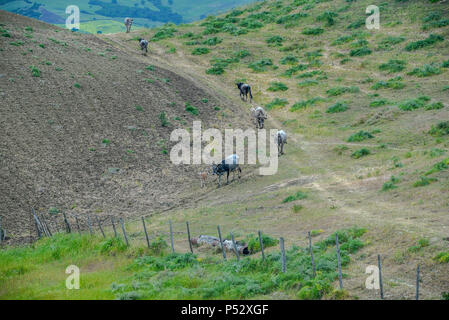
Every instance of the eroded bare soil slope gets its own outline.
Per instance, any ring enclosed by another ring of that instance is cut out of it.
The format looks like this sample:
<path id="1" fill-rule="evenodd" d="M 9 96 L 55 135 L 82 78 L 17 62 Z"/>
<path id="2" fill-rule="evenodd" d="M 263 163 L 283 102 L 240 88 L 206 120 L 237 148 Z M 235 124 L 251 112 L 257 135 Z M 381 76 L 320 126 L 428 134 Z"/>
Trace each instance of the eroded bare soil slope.
<path id="1" fill-rule="evenodd" d="M 108 215 L 140 215 L 172 207 L 189 197 L 189 186 L 199 183 L 197 176 L 199 168 L 172 165 L 169 159 L 170 147 L 170 134 L 173 128 L 191 128 L 193 120 L 202 120 L 205 126 L 221 128 L 240 121 L 237 107 L 226 103 L 217 93 L 210 94 L 205 84 L 193 82 L 161 67 L 144 64 L 138 55 L 129 56 L 104 42 L 95 36 L 78 34 L 0 10 L 0 21 L 3 35 L 0 39 L 0 93 L 1 97 L 0 120 L 0 214 L 11 242 L 23 242 L 36 235 L 30 214 L 32 207 L 55 223 L 57 215 L 49 214 L 63 211 L 81 216 L 89 213 L 104 217 Z M 198 110 L 198 114 L 186 111 L 187 102 Z"/>

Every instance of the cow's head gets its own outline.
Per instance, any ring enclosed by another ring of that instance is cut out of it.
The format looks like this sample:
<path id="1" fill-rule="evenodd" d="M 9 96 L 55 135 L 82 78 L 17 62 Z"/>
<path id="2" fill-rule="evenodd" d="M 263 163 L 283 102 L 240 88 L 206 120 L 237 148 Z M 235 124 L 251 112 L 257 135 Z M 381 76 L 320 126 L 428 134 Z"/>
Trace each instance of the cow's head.
<path id="1" fill-rule="evenodd" d="M 243 84 L 243 83 L 240 82 L 236 84 L 239 89 L 240 89 Z"/>

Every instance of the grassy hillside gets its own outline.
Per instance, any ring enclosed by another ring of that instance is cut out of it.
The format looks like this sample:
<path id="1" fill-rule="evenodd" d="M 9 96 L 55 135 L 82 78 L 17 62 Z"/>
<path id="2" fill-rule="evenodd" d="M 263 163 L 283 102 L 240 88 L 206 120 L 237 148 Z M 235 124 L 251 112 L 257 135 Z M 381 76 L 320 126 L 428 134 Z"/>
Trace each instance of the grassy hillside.
<path id="1" fill-rule="evenodd" d="M 189 22 L 203 18 L 211 14 L 216 14 L 230 9 L 236 6 L 252 2 L 252 0 L 217 0 L 213 1 L 207 0 L 197 0 L 193 6 L 191 1 L 181 0 L 108 0 L 102 1 L 94 0 L 83 0 L 75 2 L 80 9 L 80 13 L 81 23 L 80 30 L 91 33 L 107 33 L 122 32 L 126 30 L 123 24 L 124 17 L 135 17 L 135 27 L 139 28 L 144 27 L 148 28 L 160 25 L 169 22 L 178 24 L 184 22 Z M 44 0 L 35 2 L 18 0 L 2 0 L 0 3 L 0 9 L 10 11 L 53 24 L 57 24 L 64 28 L 67 16 L 66 12 L 66 7 L 75 3 L 66 0 Z"/>
<path id="2" fill-rule="evenodd" d="M 263 2 L 190 24 L 176 26 L 168 24 L 156 29 L 86 38 L 98 41 L 99 47 L 109 47 L 116 55 L 142 63 L 141 71 L 147 64 L 173 72 L 196 83 L 208 83 L 209 102 L 217 94 L 221 109 L 232 108 L 228 111 L 214 113 L 209 121 L 236 128 L 253 127 L 248 118 L 251 105 L 239 100 L 235 82 L 244 80 L 252 85 L 255 104 L 264 106 L 269 111 L 268 128 L 283 128 L 289 136 L 277 175 L 261 177 L 249 165 L 243 168 L 243 180 L 218 189 L 210 177 L 206 188 L 193 190 L 192 202 L 180 201 L 174 209 L 157 211 L 146 220 L 151 239 L 161 246 L 170 241 L 167 235 L 169 220 L 174 224 L 176 254 L 160 254 L 147 250 L 140 219 L 129 221 L 126 227 L 132 238 L 131 247 L 109 255 L 102 247 L 122 247 L 120 242 L 106 245 L 107 240 L 95 238 L 89 247 L 75 254 L 59 255 L 27 270 L 34 256 L 48 247 L 48 239 L 36 244 L 35 249 L 23 248 L 24 261 L 14 262 L 15 249 L 5 249 L 1 253 L 10 260 L 1 271 L 4 297 L 45 297 L 48 288 L 56 288 L 50 297 L 71 297 L 64 288 L 65 268 L 69 263 L 78 263 L 85 272 L 86 295 L 100 291 L 99 298 L 282 298 L 286 299 L 325 298 L 378 299 L 379 291 L 365 289 L 366 267 L 377 264 L 377 254 L 382 256 L 385 299 L 414 299 L 417 264 L 422 269 L 421 299 L 446 299 L 449 291 L 448 263 L 449 119 L 448 93 L 449 40 L 448 9 L 446 1 L 409 0 L 405 1 L 286 0 Z M 243 241 L 260 230 L 274 239 L 285 238 L 288 270 L 300 270 L 294 274 L 279 275 L 280 258 L 278 244 L 268 249 L 272 265 L 260 266 L 260 253 L 236 263 L 234 256 L 221 264 L 220 252 L 194 248 L 196 257 L 188 254 L 185 221 L 190 223 L 192 236 L 216 235 L 218 224 L 226 235 L 232 231 L 238 241 Z M 317 251 L 326 242 L 317 255 L 321 258 L 335 258 L 335 246 L 329 240 L 337 230 L 350 230 L 355 225 L 364 230 L 361 242 L 356 241 L 353 251 L 345 252 L 344 292 L 336 291 L 335 261 L 324 260 L 317 269 L 324 275 L 325 282 L 309 282 L 310 262 L 304 253 L 308 245 L 307 232 L 312 230 Z M 364 25 L 366 6 L 377 3 L 381 13 L 381 30 L 367 30 Z M 33 272 L 39 273 L 47 285 L 37 291 L 24 289 Z M 141 57 L 135 39 L 142 36 L 151 40 L 149 56 Z M 55 239 L 55 252 L 71 247 L 79 238 L 75 235 L 59 237 L 68 241 L 59 249 L 59 238 Z M 145 203 L 138 210 L 128 209 L 138 215 L 145 214 Z M 234 283 L 237 289 L 228 292 L 224 283 Z M 100 261 L 105 257 L 118 265 L 103 265 Z M 85 35 L 65 34 L 81 42 Z M 58 279 L 52 280 L 54 274 L 41 269 L 58 270 Z M 7 39 L 8 53 L 17 56 L 8 43 L 17 40 Z M 105 61 L 95 60 L 101 66 L 104 71 Z M 225 273 L 227 282 L 219 281 Z M 108 206 L 107 212 L 118 213 Z M 110 63 L 108 70 L 116 68 Z"/>

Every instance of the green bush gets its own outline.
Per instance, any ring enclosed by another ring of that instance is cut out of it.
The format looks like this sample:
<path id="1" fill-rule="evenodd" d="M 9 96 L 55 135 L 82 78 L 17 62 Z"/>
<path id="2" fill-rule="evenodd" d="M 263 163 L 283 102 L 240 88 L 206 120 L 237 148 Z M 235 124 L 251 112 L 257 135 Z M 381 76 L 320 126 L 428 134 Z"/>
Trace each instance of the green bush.
<path id="1" fill-rule="evenodd" d="M 291 65 L 297 63 L 298 61 L 298 60 L 295 56 L 290 55 L 283 57 L 280 61 L 280 63 L 284 65 L 287 64 Z"/>
<path id="2" fill-rule="evenodd" d="M 261 251 L 259 237 L 254 235 L 251 235 L 247 236 L 244 242 L 247 243 L 250 253 L 253 254 L 257 252 Z M 280 241 L 276 239 L 264 234 L 261 234 L 262 242 L 264 249 L 269 247 L 276 246 L 279 242 Z"/>
<path id="3" fill-rule="evenodd" d="M 288 100 L 284 99 L 276 98 L 269 103 L 265 105 L 266 109 L 269 110 L 270 110 L 278 106 L 284 106 L 288 104 Z"/>
<path id="4" fill-rule="evenodd" d="M 364 47 L 360 48 L 354 49 L 350 51 L 350 56 L 363 56 L 368 55 L 372 53 L 372 50 L 366 47 Z"/>
<path id="5" fill-rule="evenodd" d="M 367 148 L 363 148 L 358 150 L 353 153 L 352 153 L 351 157 L 357 159 L 358 159 L 365 156 L 369 155 L 371 153 L 370 150 L 366 149 Z"/>
<path id="6" fill-rule="evenodd" d="M 302 32 L 302 34 L 307 35 L 319 35 L 323 33 L 324 33 L 324 29 L 317 27 L 319 28 L 305 28 Z"/>
<path id="7" fill-rule="evenodd" d="M 449 135 L 449 121 L 443 121 L 445 122 L 441 122 L 436 125 L 437 126 L 433 125 L 432 126 L 430 130 L 429 133 L 430 134 L 434 136 L 438 136 Z"/>
<path id="8" fill-rule="evenodd" d="M 271 82 L 270 85 L 270 87 L 266 90 L 275 92 L 280 91 L 287 91 L 288 89 L 288 88 L 284 83 L 280 82 Z"/>
<path id="9" fill-rule="evenodd" d="M 307 106 L 312 106 L 320 102 L 324 101 L 326 100 L 320 97 L 315 97 L 307 100 L 300 101 L 294 104 L 290 109 L 291 113 L 292 112 L 302 109 L 309 107 Z"/>
<path id="10" fill-rule="evenodd" d="M 393 78 L 386 81 L 382 81 L 384 80 L 378 82 L 371 87 L 372 89 L 377 90 L 387 88 L 399 90 L 397 89 L 402 89 L 406 86 L 404 85 L 406 84 L 402 83 L 402 77 L 398 76 L 398 77 Z"/>
<path id="11" fill-rule="evenodd" d="M 185 106 L 185 110 L 190 113 L 194 115 L 198 115 L 199 113 L 197 108 L 192 105 L 191 105 L 188 103 L 186 103 Z"/>
<path id="12" fill-rule="evenodd" d="M 258 72 L 264 72 L 268 66 L 273 66 L 273 64 L 272 59 L 268 59 L 270 58 L 266 59 L 262 59 L 252 63 L 247 66 L 253 70 L 253 71 Z"/>
<path id="13" fill-rule="evenodd" d="M 307 198 L 307 194 L 301 191 L 297 191 L 294 195 L 289 196 L 282 201 L 284 203 L 286 203 L 298 200 L 302 200 Z"/>
<path id="14" fill-rule="evenodd" d="M 299 64 L 297 65 L 292 67 L 286 70 L 283 74 L 283 76 L 290 77 L 300 71 L 303 71 L 307 69 L 308 67 L 308 66 L 303 64 Z"/>
<path id="15" fill-rule="evenodd" d="M 394 73 L 399 72 L 405 69 L 406 63 L 407 65 L 406 61 L 402 60 L 395 59 L 391 59 L 386 63 L 382 64 L 379 66 L 379 70 L 383 71 L 387 71 L 390 73 Z"/>
<path id="16" fill-rule="evenodd" d="M 298 83 L 297 85 L 300 87 L 305 87 L 317 85 L 320 83 L 316 80 L 315 80 L 308 79 Z"/>
<path id="17" fill-rule="evenodd" d="M 370 133 L 362 130 L 350 136 L 347 140 L 349 142 L 360 142 L 365 140 L 374 138 L 374 136 Z"/>
<path id="18" fill-rule="evenodd" d="M 195 48 L 192 52 L 192 55 L 201 55 L 210 53 L 210 49 L 203 47 L 199 47 Z"/>
<path id="19" fill-rule="evenodd" d="M 202 42 L 202 44 L 212 46 L 214 46 L 221 43 L 223 40 L 223 39 L 216 37 L 211 37 L 213 38 L 208 38 L 208 39 Z"/>
<path id="20" fill-rule="evenodd" d="M 41 77 L 41 71 L 35 66 L 31 66 L 29 67 L 31 70 L 33 78 L 34 77 Z"/>
<path id="21" fill-rule="evenodd" d="M 355 93 L 359 92 L 359 88 L 357 87 L 352 86 L 350 87 L 335 87 L 328 90 L 325 92 L 329 95 L 327 96 L 337 96 L 341 95 L 345 93 Z"/>
<path id="22" fill-rule="evenodd" d="M 420 68 L 416 68 L 407 74 L 410 75 L 414 75 L 418 77 L 426 77 L 434 75 L 437 75 L 441 73 L 441 70 L 437 65 L 433 64 L 427 64 Z"/>
<path id="23" fill-rule="evenodd" d="M 432 45 L 438 42 L 444 41 L 444 37 L 439 35 L 432 34 L 426 39 L 413 42 L 410 42 L 405 48 L 406 51 L 413 51 Z"/>
<path id="24" fill-rule="evenodd" d="M 380 43 L 379 44 L 379 49 L 388 50 L 395 45 L 405 41 L 405 38 L 403 37 L 387 36 L 386 38 L 382 39 Z"/>
<path id="25" fill-rule="evenodd" d="M 338 102 L 330 106 L 326 111 L 326 113 L 338 113 L 346 111 L 348 108 L 347 104 L 346 103 Z"/>
<path id="26" fill-rule="evenodd" d="M 338 17 L 338 14 L 334 12 L 330 11 L 326 11 L 321 14 L 317 16 L 316 20 L 319 21 L 323 21 L 323 20 L 327 21 L 327 26 L 331 26 L 335 24 L 335 18 Z"/>
<path id="27" fill-rule="evenodd" d="M 266 43 L 267 43 L 271 46 L 282 46 L 282 44 L 284 40 L 284 38 L 278 35 L 274 36 L 273 36 L 267 39 L 266 38 Z"/>
<path id="28" fill-rule="evenodd" d="M 434 178 L 428 178 L 423 176 L 419 178 L 421 179 L 417 181 L 413 184 L 413 187 L 421 187 L 426 186 L 438 180 Z"/>
<path id="29" fill-rule="evenodd" d="M 381 100 L 376 100 L 371 102 L 369 105 L 371 107 L 375 107 L 386 106 L 384 105 L 388 104 L 388 100 L 384 99 L 379 99 Z"/>
<path id="30" fill-rule="evenodd" d="M 430 100 L 430 98 L 426 96 L 422 96 L 415 99 L 405 100 L 398 105 L 398 108 L 404 111 L 410 111 L 424 107 L 426 104 L 426 102 Z"/>

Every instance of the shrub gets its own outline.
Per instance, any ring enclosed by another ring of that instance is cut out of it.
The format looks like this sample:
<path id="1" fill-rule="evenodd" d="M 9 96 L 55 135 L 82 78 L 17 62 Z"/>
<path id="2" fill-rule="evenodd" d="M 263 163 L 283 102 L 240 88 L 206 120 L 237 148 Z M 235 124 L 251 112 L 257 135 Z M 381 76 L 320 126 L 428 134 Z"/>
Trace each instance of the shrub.
<path id="1" fill-rule="evenodd" d="M 364 148 L 360 149 L 354 152 L 351 156 L 353 158 L 358 159 L 362 157 L 366 156 L 370 154 L 370 150 L 366 149 L 367 148 Z"/>
<path id="2" fill-rule="evenodd" d="M 440 263 L 448 263 L 449 261 L 449 252 L 439 252 L 434 258 L 434 260 L 438 261 Z M 449 300 L 449 293 L 446 293 L 446 299 Z"/>
<path id="3" fill-rule="evenodd" d="M 402 78 L 398 76 L 398 77 L 393 78 L 388 80 L 389 81 L 380 81 L 375 84 L 371 87 L 372 89 L 376 90 L 384 88 L 397 89 L 403 89 L 405 86 L 406 85 L 401 82 L 402 80 Z"/>
<path id="4" fill-rule="evenodd" d="M 188 103 L 186 103 L 185 106 L 185 110 L 190 113 L 194 115 L 198 115 L 199 113 L 197 108 L 192 105 L 191 105 Z"/>
<path id="5" fill-rule="evenodd" d="M 174 37 L 174 33 L 177 32 L 177 29 L 170 25 L 166 25 L 158 29 L 151 39 L 151 41 L 158 41 Z"/>
<path id="6" fill-rule="evenodd" d="M 308 66 L 303 64 L 299 64 L 297 65 L 292 67 L 286 70 L 283 74 L 283 76 L 290 77 L 300 71 L 303 71 L 307 69 L 308 67 Z"/>
<path id="7" fill-rule="evenodd" d="M 406 40 L 404 39 L 406 38 L 402 37 L 389 36 L 385 38 L 381 40 L 381 41 L 379 44 L 379 49 L 387 50 L 392 48 L 391 47 L 404 41 Z"/>
<path id="8" fill-rule="evenodd" d="M 34 66 L 30 66 L 29 68 L 31 69 L 32 75 L 34 77 L 41 77 L 41 72 L 38 68 Z"/>
<path id="9" fill-rule="evenodd" d="M 270 110 L 278 106 L 284 106 L 288 104 L 288 100 L 284 99 L 276 98 L 269 103 L 265 105 L 266 109 L 269 110 Z"/>
<path id="10" fill-rule="evenodd" d="M 169 124 L 169 123 L 167 119 L 166 113 L 164 112 L 163 112 L 159 114 L 159 118 L 161 122 L 161 126 L 163 127 L 167 127 Z"/>
<path id="11" fill-rule="evenodd" d="M 315 97 L 310 99 L 301 101 L 294 104 L 290 109 L 291 112 L 306 108 L 306 107 L 314 105 L 319 102 L 325 101 L 326 100 L 320 97 Z"/>
<path id="12" fill-rule="evenodd" d="M 307 35 L 319 35 L 323 33 L 324 33 L 324 29 L 317 27 L 319 28 L 305 28 L 302 32 L 302 34 Z"/>
<path id="13" fill-rule="evenodd" d="M 291 65 L 297 63 L 298 61 L 298 60 L 295 56 L 290 55 L 283 57 L 280 61 L 280 63 L 284 65 L 287 64 Z"/>
<path id="14" fill-rule="evenodd" d="M 266 90 L 275 92 L 278 91 L 287 91 L 288 89 L 288 88 L 284 83 L 280 82 L 271 82 L 270 87 Z"/>
<path id="15" fill-rule="evenodd" d="M 421 179 L 417 181 L 413 184 L 413 187 L 421 187 L 426 186 L 433 182 L 437 181 L 437 179 L 433 178 L 428 178 L 423 176 L 419 178 Z"/>
<path id="16" fill-rule="evenodd" d="M 224 68 L 220 66 L 212 66 L 212 67 L 206 70 L 206 72 L 207 74 L 220 75 L 224 73 Z"/>
<path id="17" fill-rule="evenodd" d="M 410 75 L 414 75 L 418 77 L 426 77 L 434 75 L 437 75 L 441 73 L 441 69 L 437 66 L 433 64 L 427 64 L 420 68 L 416 68 L 407 74 Z"/>
<path id="18" fill-rule="evenodd" d="M 250 64 L 249 63 L 249 68 L 250 68 L 256 72 L 262 72 L 266 71 L 266 67 L 269 66 L 273 66 L 273 64 L 272 59 L 263 59 L 259 60 Z"/>
<path id="19" fill-rule="evenodd" d="M 327 26 L 331 26 L 335 24 L 335 20 L 334 18 L 338 17 L 338 14 L 334 12 L 330 11 L 326 11 L 321 14 L 317 16 L 316 20 L 319 21 L 327 20 Z"/>
<path id="20" fill-rule="evenodd" d="M 431 45 L 441 41 L 444 41 L 444 37 L 443 37 L 439 35 L 431 34 L 427 39 L 423 40 L 416 41 L 414 42 L 410 42 L 405 48 L 406 51 L 414 51 Z"/>
<path id="21" fill-rule="evenodd" d="M 326 111 L 326 113 L 338 113 L 346 111 L 348 108 L 347 104 L 339 102 L 338 102 L 330 106 Z"/>
<path id="22" fill-rule="evenodd" d="M 286 203 L 298 200 L 302 200 L 307 198 L 307 194 L 301 191 L 297 191 L 294 195 L 289 196 L 282 201 L 284 203 Z"/>
<path id="23" fill-rule="evenodd" d="M 298 83 L 298 86 L 301 87 L 312 86 L 317 85 L 320 83 L 316 80 L 312 80 L 308 79 Z"/>
<path id="24" fill-rule="evenodd" d="M 363 56 L 368 55 L 372 53 L 372 50 L 366 47 L 361 47 L 363 48 L 354 49 L 350 51 L 350 56 Z"/>
<path id="25" fill-rule="evenodd" d="M 79 83 L 75 83 L 74 86 L 75 88 L 80 89 L 82 87 Z"/>
<path id="26" fill-rule="evenodd" d="M 416 99 L 405 100 L 398 105 L 398 108 L 404 111 L 411 111 L 420 108 L 424 107 L 426 102 L 430 99 L 429 98 L 425 96 L 421 96 Z"/>
<path id="27" fill-rule="evenodd" d="M 201 55 L 210 53 L 210 49 L 203 47 L 199 47 L 195 48 L 192 52 L 192 55 Z"/>
<path id="28" fill-rule="evenodd" d="M 282 44 L 284 40 L 284 38 L 280 36 L 276 35 L 277 36 L 273 36 L 265 40 L 271 46 L 282 46 Z"/>
<path id="29" fill-rule="evenodd" d="M 371 139 L 375 137 L 370 133 L 362 130 L 350 136 L 347 140 L 349 142 L 358 142 L 363 141 L 367 139 Z"/>
<path id="30" fill-rule="evenodd" d="M 251 55 L 251 53 L 247 50 L 239 50 L 241 51 L 237 51 L 233 53 L 233 55 L 235 58 L 242 59 Z"/>
<path id="31" fill-rule="evenodd" d="M 383 71 L 387 71 L 390 73 L 400 72 L 400 71 L 404 70 L 406 65 L 406 61 L 394 59 L 390 59 L 387 63 L 382 64 L 379 66 L 379 70 Z"/>
<path id="32" fill-rule="evenodd" d="M 99 249 L 102 254 L 115 255 L 118 253 L 125 251 L 127 247 L 125 243 L 120 239 L 122 238 L 115 237 L 107 240 L 105 240 L 99 244 Z"/>
<path id="33" fill-rule="evenodd" d="M 376 100 L 371 102 L 369 106 L 372 107 L 378 107 L 383 106 L 387 104 L 388 104 L 388 100 L 384 99 L 379 99 L 381 100 Z"/>
<path id="34" fill-rule="evenodd" d="M 325 92 L 329 95 L 327 96 L 338 96 L 348 92 L 352 93 L 356 93 L 359 92 L 359 88 L 357 87 L 351 86 L 353 87 L 335 87 L 328 90 Z"/>
<path id="35" fill-rule="evenodd" d="M 254 235 L 250 235 L 246 237 L 245 242 L 248 246 L 248 248 L 251 254 L 261 251 L 260 242 L 259 237 Z M 264 248 L 264 249 L 269 247 L 276 246 L 279 242 L 280 241 L 276 239 L 264 234 L 261 234 L 262 243 Z"/>
<path id="36" fill-rule="evenodd" d="M 447 158 L 435 164 L 434 165 L 431 170 L 427 171 L 426 174 L 427 175 L 428 175 L 439 172 L 445 170 L 447 170 L 449 167 L 449 158 Z"/>
<path id="37" fill-rule="evenodd" d="M 435 127 L 433 124 L 430 130 L 429 133 L 430 134 L 434 136 L 438 136 L 449 135 L 449 121 L 445 121 L 437 124 Z"/>
<path id="38" fill-rule="evenodd" d="M 202 44 L 208 45 L 210 46 L 214 46 L 221 43 L 224 40 L 222 39 L 217 37 L 213 37 L 211 38 L 210 38 L 202 42 Z"/>
<path id="39" fill-rule="evenodd" d="M 438 110 L 444 108 L 444 104 L 443 106 L 442 102 L 435 102 L 430 104 L 425 107 L 425 110 Z"/>
<path id="40" fill-rule="evenodd" d="M 359 19 L 361 20 L 358 20 L 354 22 L 349 25 L 348 25 L 347 29 L 356 29 L 361 27 L 365 25 L 366 25 L 366 23 L 364 19 Z"/>

